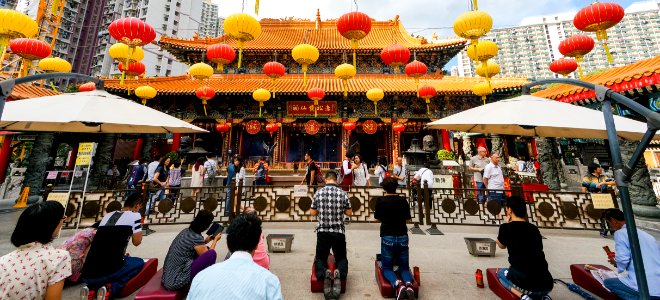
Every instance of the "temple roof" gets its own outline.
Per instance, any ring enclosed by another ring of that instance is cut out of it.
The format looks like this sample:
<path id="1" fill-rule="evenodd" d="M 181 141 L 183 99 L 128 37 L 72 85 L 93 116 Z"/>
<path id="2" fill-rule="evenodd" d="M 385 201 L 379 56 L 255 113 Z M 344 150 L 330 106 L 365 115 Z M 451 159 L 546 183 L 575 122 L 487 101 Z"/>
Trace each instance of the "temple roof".
<path id="1" fill-rule="evenodd" d="M 195 95 L 195 90 L 203 84 L 186 76 L 150 78 L 132 80 L 126 80 L 125 85 L 121 86 L 119 80 L 109 79 L 105 81 L 105 87 L 108 91 L 125 93 L 127 88 L 133 90 L 139 86 L 148 85 L 154 87 L 160 95 Z M 358 74 L 355 78 L 348 80 L 348 91 L 352 94 L 363 94 L 371 88 L 381 88 L 387 93 L 402 95 L 415 95 L 417 88 L 415 81 L 402 74 L 394 75 L 370 74 Z M 278 94 L 306 94 L 311 87 L 323 88 L 327 95 L 339 95 L 343 93 L 342 81 L 331 74 L 318 74 L 308 75 L 307 86 L 303 85 L 303 75 L 294 75 L 289 74 L 277 80 L 274 89 Z M 215 90 L 217 95 L 240 95 L 251 94 L 255 89 L 262 88 L 271 89 L 271 79 L 262 74 L 239 74 L 219 75 L 216 74 L 206 83 Z M 437 90 L 439 95 L 472 95 L 472 86 L 484 80 L 480 78 L 457 77 L 436 75 L 428 75 L 420 80 L 420 85 L 433 85 Z M 495 92 L 503 92 L 519 89 L 529 81 L 523 78 L 493 78 L 492 82 Z"/>
<path id="2" fill-rule="evenodd" d="M 351 50 L 350 41 L 340 35 L 336 27 L 337 20 L 315 21 L 288 18 L 286 19 L 261 19 L 262 35 L 255 40 L 245 43 L 245 51 L 282 51 L 282 53 L 290 53 L 291 49 L 299 44 L 306 43 L 316 46 L 322 52 L 326 50 Z M 418 51 L 422 52 L 439 50 L 452 47 L 462 49 L 467 41 L 460 38 L 446 39 L 436 43 L 429 43 L 423 38 L 416 38 L 410 35 L 399 21 L 397 16 L 393 20 L 383 21 L 372 21 L 372 28 L 370 32 L 364 39 L 359 41 L 359 50 L 375 50 L 379 51 L 386 46 L 397 43 L 407 47 L 412 51 Z M 176 37 L 162 36 L 158 43 L 162 48 L 189 51 L 204 51 L 208 45 L 219 43 L 227 43 L 237 48 L 237 41 L 226 35 L 221 37 L 211 38 L 203 38 L 183 39 Z"/>
<path id="3" fill-rule="evenodd" d="M 656 57 L 642 60 L 632 64 L 620 67 L 613 68 L 582 78 L 581 80 L 605 86 L 621 93 L 630 93 L 636 91 L 643 92 L 644 88 L 649 89 L 655 87 L 660 88 L 660 55 Z M 585 103 L 595 101 L 595 92 L 576 86 L 562 84 L 534 93 L 535 96 L 571 103 Z"/>
<path id="4" fill-rule="evenodd" d="M 40 97 L 51 96 L 61 94 L 60 92 L 55 91 L 51 89 L 43 88 L 35 85 L 27 84 L 19 84 L 13 87 L 11 94 L 8 96 L 12 99 L 17 100 Z"/>

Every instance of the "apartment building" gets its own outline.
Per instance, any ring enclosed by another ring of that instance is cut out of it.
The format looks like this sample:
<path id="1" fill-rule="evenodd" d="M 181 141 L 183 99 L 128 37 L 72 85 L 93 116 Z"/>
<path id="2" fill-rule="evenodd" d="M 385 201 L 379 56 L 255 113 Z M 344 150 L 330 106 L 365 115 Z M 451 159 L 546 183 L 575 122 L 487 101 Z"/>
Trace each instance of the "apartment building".
<path id="1" fill-rule="evenodd" d="M 202 5 L 202 9 L 201 22 L 199 28 L 199 37 L 205 37 L 207 36 L 212 37 L 216 37 L 222 34 L 222 25 L 220 21 L 218 10 L 218 5 L 213 3 L 209 0 L 203 0 Z"/>

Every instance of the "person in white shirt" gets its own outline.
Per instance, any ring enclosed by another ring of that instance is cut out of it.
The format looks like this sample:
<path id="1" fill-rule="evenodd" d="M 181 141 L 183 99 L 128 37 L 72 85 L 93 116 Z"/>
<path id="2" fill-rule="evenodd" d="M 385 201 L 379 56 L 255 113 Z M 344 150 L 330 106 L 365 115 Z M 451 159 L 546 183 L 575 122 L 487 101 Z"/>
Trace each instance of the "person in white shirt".
<path id="1" fill-rule="evenodd" d="M 398 185 L 401 187 L 406 186 L 406 168 L 404 164 L 403 163 L 403 159 L 402 157 L 398 157 L 396 161 L 396 163 L 393 169 L 393 173 L 392 177 L 396 178 L 398 181 Z"/>
<path id="2" fill-rule="evenodd" d="M 504 191 L 504 178 L 502 170 L 499 164 L 500 160 L 498 152 L 493 152 L 491 156 L 491 161 L 484 169 L 483 180 L 484 178 L 484 183 L 489 191 L 489 199 L 497 201 L 501 205 L 506 202 Z"/>
<path id="3" fill-rule="evenodd" d="M 478 147 L 478 154 L 472 157 L 469 162 L 468 169 L 475 172 L 473 177 L 476 185 L 478 202 L 482 204 L 485 200 L 485 195 L 484 191 L 486 188 L 483 177 L 482 173 L 486 165 L 490 163 L 490 159 L 486 156 L 487 152 L 486 148 L 482 147 Z"/>
<path id="4" fill-rule="evenodd" d="M 425 183 L 428 184 L 428 188 L 433 188 L 434 180 L 433 181 L 434 176 L 432 170 L 430 169 L 430 165 L 428 162 L 424 162 L 424 167 L 420 169 L 416 172 L 415 173 L 413 177 L 416 181 L 420 183 L 423 189 Z"/>
<path id="5" fill-rule="evenodd" d="M 386 158 L 382 157 L 378 159 L 378 164 L 374 171 L 376 176 L 378 176 L 378 180 L 379 186 L 385 178 L 387 173 L 387 163 Z"/>
<path id="6" fill-rule="evenodd" d="M 160 162 L 160 160 L 161 156 L 159 155 L 155 156 L 154 155 L 154 160 L 150 163 L 148 164 L 147 169 L 147 175 L 148 173 L 147 181 L 152 181 L 156 170 Z"/>

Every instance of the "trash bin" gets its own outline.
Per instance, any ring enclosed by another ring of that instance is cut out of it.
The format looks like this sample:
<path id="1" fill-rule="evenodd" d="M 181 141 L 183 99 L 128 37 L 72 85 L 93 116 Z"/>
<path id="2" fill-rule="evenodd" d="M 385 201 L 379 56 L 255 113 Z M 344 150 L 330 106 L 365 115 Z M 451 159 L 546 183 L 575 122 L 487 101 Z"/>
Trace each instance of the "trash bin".
<path id="1" fill-rule="evenodd" d="M 468 248 L 469 253 L 474 256 L 486 256 L 495 257 L 496 243 L 493 239 L 489 238 L 472 238 L 466 237 L 464 239 Z"/>
<path id="2" fill-rule="evenodd" d="M 269 252 L 282 252 L 287 253 L 291 251 L 292 242 L 294 238 L 294 234 L 270 234 L 265 238 L 267 239 L 268 249 Z"/>

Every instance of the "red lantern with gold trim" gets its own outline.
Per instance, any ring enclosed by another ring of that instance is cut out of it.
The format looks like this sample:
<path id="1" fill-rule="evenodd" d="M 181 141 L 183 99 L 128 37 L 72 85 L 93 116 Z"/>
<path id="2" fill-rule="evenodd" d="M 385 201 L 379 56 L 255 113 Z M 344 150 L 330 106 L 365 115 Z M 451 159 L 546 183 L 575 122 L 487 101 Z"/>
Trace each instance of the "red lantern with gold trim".
<path id="1" fill-rule="evenodd" d="M 208 100 L 212 99 L 215 95 L 215 90 L 212 88 L 208 86 L 204 86 L 197 88 L 196 93 L 195 93 L 198 98 L 202 100 L 202 102 L 204 109 L 205 115 L 207 115 L 206 107 L 207 103 Z"/>
<path id="2" fill-rule="evenodd" d="M 96 88 L 96 86 L 94 82 L 86 82 L 88 83 L 81 84 L 79 87 L 79 92 L 85 92 L 94 91 Z"/>
<path id="3" fill-rule="evenodd" d="M 419 88 L 419 97 L 424 99 L 427 107 L 427 114 L 430 113 L 430 99 L 436 96 L 437 95 L 437 91 L 434 87 L 427 85 L 425 85 Z"/>
<path id="4" fill-rule="evenodd" d="M 392 129 L 395 133 L 400 134 L 400 133 L 405 131 L 405 125 L 401 123 L 396 123 L 392 125 Z"/>
<path id="5" fill-rule="evenodd" d="M 222 123 L 216 125 L 216 131 L 221 133 L 223 137 L 224 137 L 226 133 L 230 131 L 231 127 L 228 123 Z"/>
<path id="6" fill-rule="evenodd" d="M 560 59 L 556 60 L 549 64 L 549 68 L 552 72 L 563 75 L 564 76 L 568 76 L 568 75 L 576 70 L 578 66 L 578 64 L 575 60 L 562 58 L 563 59 Z"/>
<path id="7" fill-rule="evenodd" d="M 343 15 L 338 19 L 336 25 L 339 32 L 343 37 L 351 41 L 351 46 L 353 50 L 353 65 L 356 69 L 356 51 L 358 47 L 358 41 L 362 39 L 368 35 L 371 29 L 371 18 L 366 14 L 356 11 L 354 12 L 350 12 Z"/>
<path id="8" fill-rule="evenodd" d="M 126 76 L 134 77 L 139 76 L 140 76 L 146 72 L 146 66 L 141 62 L 132 62 L 128 64 L 128 68 L 125 68 L 123 62 L 119 62 L 118 67 L 119 71 L 124 72 Z"/>
<path id="9" fill-rule="evenodd" d="M 417 86 L 417 95 L 419 98 L 419 79 L 427 73 L 428 69 L 426 65 L 420 61 L 414 60 L 413 62 L 409 63 L 405 66 L 405 73 L 410 77 L 414 78 Z"/>
<path id="10" fill-rule="evenodd" d="M 108 28 L 109 33 L 114 39 L 132 47 L 139 46 L 143 46 L 152 42 L 156 36 L 155 30 L 147 23 L 137 18 L 132 17 L 128 17 L 113 21 Z"/>
<path id="11" fill-rule="evenodd" d="M 618 24 L 623 18 L 625 14 L 624 8 L 618 4 L 609 2 L 596 2 L 582 9 L 575 15 L 573 23 L 578 30 L 589 32 L 595 32 L 598 40 L 602 42 L 609 62 L 612 63 L 613 59 L 609 50 L 607 43 L 608 36 L 606 30 Z"/>
<path id="12" fill-rule="evenodd" d="M 309 99 L 313 101 L 314 101 L 314 108 L 315 118 L 317 115 L 317 110 L 318 102 L 324 98 L 325 97 L 325 93 L 323 89 L 319 88 L 313 88 L 309 90 L 308 90 L 307 94 Z"/>
<path id="13" fill-rule="evenodd" d="M 582 70 L 580 64 L 583 60 L 583 56 L 587 54 L 592 51 L 595 45 L 594 41 L 591 37 L 583 35 L 574 35 L 560 42 L 558 49 L 563 56 L 571 57 L 575 58 L 575 59 L 578 64 L 578 66 L 580 77 L 582 77 Z"/>
<path id="14" fill-rule="evenodd" d="M 407 64 L 410 59 L 410 52 L 408 48 L 404 46 L 397 44 L 393 44 L 384 48 L 381 52 L 380 56 L 383 62 L 387 65 L 394 68 L 402 65 Z"/>
<path id="15" fill-rule="evenodd" d="M 11 40 L 10 44 L 11 52 L 23 58 L 23 64 L 20 71 L 20 76 L 24 76 L 27 74 L 28 68 L 30 68 L 33 60 L 39 60 L 47 57 L 51 55 L 52 49 L 50 44 L 44 42 L 36 39 L 24 38 L 19 38 Z"/>
<path id="16" fill-rule="evenodd" d="M 263 68 L 264 74 L 271 78 L 271 85 L 272 97 L 275 98 L 275 81 L 279 78 L 285 75 L 286 71 L 286 69 L 284 65 L 278 62 L 269 62 L 265 64 L 264 64 Z"/>
<path id="17" fill-rule="evenodd" d="M 351 131 L 355 129 L 356 127 L 356 123 L 354 122 L 344 122 L 342 125 L 343 127 L 348 133 L 350 136 Z"/>
<path id="18" fill-rule="evenodd" d="M 279 129 L 279 125 L 276 123 L 270 123 L 266 125 L 266 132 L 267 130 L 270 134 L 272 138 L 273 136 L 273 134 Z"/>
<path id="19" fill-rule="evenodd" d="M 230 45 L 224 44 L 214 44 L 207 47 L 206 54 L 207 59 L 212 62 L 217 64 L 217 70 L 224 73 L 224 66 L 234 61 L 236 54 L 234 49 Z"/>

